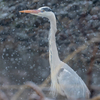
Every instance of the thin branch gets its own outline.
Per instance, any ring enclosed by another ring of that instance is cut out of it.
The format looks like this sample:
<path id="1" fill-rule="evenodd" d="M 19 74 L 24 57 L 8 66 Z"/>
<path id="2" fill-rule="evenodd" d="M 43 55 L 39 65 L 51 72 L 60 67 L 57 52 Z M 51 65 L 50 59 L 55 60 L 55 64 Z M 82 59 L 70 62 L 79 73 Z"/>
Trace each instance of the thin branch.
<path id="1" fill-rule="evenodd" d="M 17 93 L 16 93 L 12 96 L 11 100 L 17 100 L 18 98 L 23 92 L 26 88 L 25 85 L 21 85 L 18 90 Z"/>
<path id="2" fill-rule="evenodd" d="M 99 95 L 95 97 L 94 97 L 91 99 L 89 100 L 100 100 L 100 95 Z"/>
<path id="3" fill-rule="evenodd" d="M 37 85 L 32 82 L 28 82 L 24 85 L 31 88 L 37 93 L 37 95 L 41 96 L 40 97 L 40 100 L 44 100 L 45 97 L 42 91 Z"/>
<path id="4" fill-rule="evenodd" d="M 87 73 L 88 75 L 88 87 L 91 92 L 91 97 L 93 93 L 93 89 L 91 88 L 92 80 L 92 76 L 94 63 L 97 50 L 98 50 L 96 46 L 94 46 L 94 49 L 92 54 L 90 66 Z"/>
<path id="5" fill-rule="evenodd" d="M 8 99 L 4 92 L 0 91 L 0 100 L 8 100 Z"/>

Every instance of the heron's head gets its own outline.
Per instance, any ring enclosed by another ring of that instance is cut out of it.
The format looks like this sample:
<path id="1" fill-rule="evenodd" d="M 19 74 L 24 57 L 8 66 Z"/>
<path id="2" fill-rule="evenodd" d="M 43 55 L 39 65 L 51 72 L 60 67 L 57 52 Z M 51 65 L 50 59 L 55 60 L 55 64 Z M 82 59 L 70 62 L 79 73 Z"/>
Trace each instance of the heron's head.
<path id="1" fill-rule="evenodd" d="M 46 6 L 44 7 L 40 7 L 39 9 L 33 10 L 26 10 L 20 11 L 18 12 L 25 13 L 29 13 L 33 15 L 36 15 L 42 17 L 50 18 L 51 17 L 53 13 L 51 9 L 52 8 L 50 8 Z"/>

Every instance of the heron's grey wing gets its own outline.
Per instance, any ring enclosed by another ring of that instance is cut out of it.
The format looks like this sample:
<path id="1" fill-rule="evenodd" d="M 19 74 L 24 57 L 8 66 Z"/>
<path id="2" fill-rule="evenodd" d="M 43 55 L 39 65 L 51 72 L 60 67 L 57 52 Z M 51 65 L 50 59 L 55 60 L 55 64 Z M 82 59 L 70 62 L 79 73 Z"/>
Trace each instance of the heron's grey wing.
<path id="1" fill-rule="evenodd" d="M 60 86 L 65 95 L 69 98 L 89 98 L 89 91 L 87 87 L 83 81 L 72 68 L 71 68 L 66 64 L 59 70 L 57 78 L 58 83 Z"/>

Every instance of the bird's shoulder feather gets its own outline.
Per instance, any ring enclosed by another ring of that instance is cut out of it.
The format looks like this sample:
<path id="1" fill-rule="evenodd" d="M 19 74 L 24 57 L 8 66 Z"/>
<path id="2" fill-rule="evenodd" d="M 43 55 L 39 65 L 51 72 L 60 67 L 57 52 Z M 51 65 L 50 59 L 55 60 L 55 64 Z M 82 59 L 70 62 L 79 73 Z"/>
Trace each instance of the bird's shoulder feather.
<path id="1" fill-rule="evenodd" d="M 64 94 L 68 97 L 72 96 L 73 94 L 73 97 L 80 98 L 88 98 L 89 96 L 89 91 L 84 82 L 83 81 L 73 69 L 66 64 L 64 64 L 64 65 L 59 71 L 57 77 L 57 81 L 60 86 L 62 91 L 64 91 Z"/>

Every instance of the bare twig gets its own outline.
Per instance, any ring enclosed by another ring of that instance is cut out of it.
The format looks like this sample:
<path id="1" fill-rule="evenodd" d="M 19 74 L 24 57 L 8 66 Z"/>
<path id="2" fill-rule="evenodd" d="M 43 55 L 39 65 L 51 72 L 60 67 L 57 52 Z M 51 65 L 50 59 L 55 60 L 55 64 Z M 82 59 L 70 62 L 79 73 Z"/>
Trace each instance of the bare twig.
<path id="1" fill-rule="evenodd" d="M 0 92 L 0 100 L 8 100 L 7 96 L 5 95 L 6 94 L 1 91 Z"/>
<path id="2" fill-rule="evenodd" d="M 32 96 L 36 98 L 33 99 L 35 99 L 38 100 L 36 99 L 41 100 L 51 100 L 53 99 L 47 98 L 45 97 L 43 92 L 42 91 L 37 85 L 32 82 L 28 82 L 24 85 L 30 87 L 31 88 L 36 92 L 38 96 L 34 96 L 34 95 Z M 39 99 L 39 97 L 40 97 L 40 98 Z"/>
<path id="3" fill-rule="evenodd" d="M 37 94 L 38 95 L 40 96 L 40 100 L 44 100 L 45 97 L 43 93 L 39 87 L 35 84 L 32 82 L 27 82 L 25 85 L 32 88 Z"/>
<path id="4" fill-rule="evenodd" d="M 92 85 L 91 84 L 91 88 L 96 91 L 100 91 L 100 86 Z"/>
<path id="5" fill-rule="evenodd" d="M 12 100 L 17 100 L 18 98 L 21 94 L 21 92 L 22 94 L 26 87 L 24 86 L 26 85 L 23 85 L 19 87 L 18 92 L 13 95 L 11 99 Z"/>
<path id="6" fill-rule="evenodd" d="M 91 87 L 92 82 L 92 78 L 93 66 L 96 54 L 97 50 L 97 47 L 95 45 L 91 59 L 90 67 L 89 67 L 88 71 L 87 75 L 88 73 L 88 87 L 91 92 L 91 96 L 92 96 L 93 90 Z"/>
<path id="7" fill-rule="evenodd" d="M 3 85 L 5 86 L 0 86 L 0 89 L 4 89 L 2 90 L 9 89 L 18 89 L 24 85 Z"/>
<path id="8" fill-rule="evenodd" d="M 99 95 L 95 97 L 94 97 L 91 99 L 89 100 L 100 100 L 100 95 Z"/>

